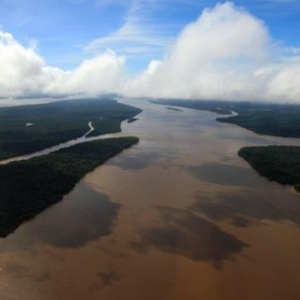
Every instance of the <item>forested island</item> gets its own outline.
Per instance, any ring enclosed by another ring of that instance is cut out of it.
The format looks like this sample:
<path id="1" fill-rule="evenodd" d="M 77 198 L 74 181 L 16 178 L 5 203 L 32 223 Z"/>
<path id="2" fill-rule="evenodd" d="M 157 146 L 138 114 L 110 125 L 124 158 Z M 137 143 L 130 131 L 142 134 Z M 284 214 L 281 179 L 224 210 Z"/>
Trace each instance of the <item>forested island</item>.
<path id="1" fill-rule="evenodd" d="M 17 228 L 22 222 L 31 218 L 49 206 L 62 200 L 63 196 L 72 190 L 77 182 L 87 173 L 91 171 L 104 162 L 121 151 L 139 142 L 137 137 L 125 137 L 123 138 L 117 138 L 100 140 L 79 144 L 69 148 L 63 149 L 45 156 L 38 157 L 28 160 L 16 162 L 0 166 L 0 236 L 5 237 Z"/>
<path id="2" fill-rule="evenodd" d="M 80 99 L 54 102 L 46 104 L 31 105 L 0 108 L 0 159 L 4 159 L 34 152 L 53 146 L 84 135 L 89 129 L 88 123 L 91 122 L 94 128 L 90 135 L 97 135 L 121 131 L 120 125 L 123 120 L 132 118 L 142 111 L 140 109 L 127 105 L 122 104 L 110 99 Z"/>
<path id="3" fill-rule="evenodd" d="M 231 116 L 225 118 L 223 117 L 217 118 L 217 121 L 222 122 L 235 124 L 259 134 L 286 137 L 300 137 L 300 105 L 292 104 L 278 104 L 266 103 L 244 102 L 216 101 L 208 100 L 210 101 L 196 100 L 177 100 L 163 99 L 161 100 L 151 100 L 152 103 L 164 105 L 182 107 L 208 111 L 214 112 L 223 115 L 231 115 L 233 110 L 238 115 Z"/>
<path id="4" fill-rule="evenodd" d="M 238 155 L 244 159 L 250 164 L 253 169 L 257 171 L 260 175 L 265 177 L 272 181 L 275 181 L 281 184 L 293 185 L 298 192 L 300 192 L 300 147 L 296 146 L 260 146 L 258 147 L 246 147 L 242 148 L 238 151 Z"/>
<path id="5" fill-rule="evenodd" d="M 227 114 L 230 117 L 218 117 L 217 121 L 226 123 L 230 123 L 238 125 L 259 134 L 286 137 L 300 138 L 300 105 L 294 104 L 280 104 L 264 103 L 244 102 L 189 100 L 159 99 L 161 100 L 151 100 L 152 103 L 177 107 L 181 107 L 214 112 L 223 115 Z M 263 146 L 261 147 L 247 147 L 240 149 L 238 153 L 240 157 L 244 158 L 260 175 L 279 183 L 293 185 L 298 192 L 300 192 L 300 147 L 294 146 Z M 230 116 L 233 112 L 237 113 L 237 115 Z"/>
<path id="6" fill-rule="evenodd" d="M 5 237 L 17 228 L 22 222 L 31 218 L 49 206 L 61 200 L 63 196 L 72 190 L 77 182 L 87 173 L 91 171 L 116 154 L 138 142 L 138 137 L 125 137 L 87 142 L 57 151 L 47 155 L 17 162 L 12 162 L 6 165 L 0 165 L 0 236 Z M 117 132 L 121 131 L 121 121 L 134 118 L 141 110 L 131 106 L 119 103 L 110 99 L 87 99 L 60 101 L 45 104 L 0 108 L 0 159 L 8 158 L 38 151 L 87 134 L 96 136 L 101 134 Z M 90 130 L 92 126 L 95 130 Z"/>

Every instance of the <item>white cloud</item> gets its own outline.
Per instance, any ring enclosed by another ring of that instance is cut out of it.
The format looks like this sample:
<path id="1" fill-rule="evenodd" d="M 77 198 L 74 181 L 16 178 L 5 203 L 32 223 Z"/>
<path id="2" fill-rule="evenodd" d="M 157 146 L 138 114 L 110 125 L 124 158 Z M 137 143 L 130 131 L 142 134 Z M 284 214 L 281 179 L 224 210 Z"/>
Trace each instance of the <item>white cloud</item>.
<path id="1" fill-rule="evenodd" d="M 275 99 L 279 101 L 289 101 L 296 102 L 300 103 L 300 57 L 296 60 L 292 60 L 281 65 L 276 67 L 276 71 L 274 71 L 267 84 L 267 91 L 266 91 L 268 99 Z"/>
<path id="2" fill-rule="evenodd" d="M 170 52 L 167 58 L 153 69 L 152 62 L 148 70 L 130 81 L 124 86 L 123 91 L 127 96 L 141 96 L 183 98 L 217 99 L 230 100 L 241 100 L 300 101 L 299 83 L 300 73 L 299 61 L 295 60 L 288 62 L 282 58 L 276 56 L 278 45 L 272 41 L 265 25 L 242 8 L 238 8 L 232 3 L 219 4 L 214 9 L 206 9 L 198 19 L 184 28 Z"/>
<path id="3" fill-rule="evenodd" d="M 180 34 L 168 57 L 158 66 L 151 76 L 146 73 L 136 78 L 125 87 L 125 93 L 133 95 L 161 97 L 206 98 L 239 98 L 243 96 L 253 88 L 253 77 L 251 73 L 253 66 L 266 59 L 270 42 L 267 30 L 263 24 L 241 9 L 237 9 L 230 3 L 216 6 L 213 10 L 205 10 L 196 22 L 189 24 Z"/>
<path id="4" fill-rule="evenodd" d="M 34 47 L 25 48 L 16 41 L 10 33 L 0 32 L 0 70 L 1 68 L 0 77 L 0 93 L 5 96 L 13 96 L 22 94 L 31 91 L 38 91 L 42 88 L 43 82 L 41 74 L 44 66 L 44 62 L 42 58 L 36 54 Z"/>
<path id="5" fill-rule="evenodd" d="M 296 56 L 300 55 L 300 48 L 296 47 L 286 47 L 285 49 L 284 47 L 284 52 L 288 55 Z"/>
<path id="6" fill-rule="evenodd" d="M 36 51 L 34 42 L 30 47 L 25 47 L 18 43 L 11 34 L 4 32 L 0 32 L 0 97 L 11 97 L 22 96 L 28 94 L 41 94 L 45 93 L 58 94 L 72 94 L 83 93 L 89 95 L 96 95 L 102 93 L 115 91 L 121 79 L 124 61 L 124 57 L 118 57 L 112 50 L 84 61 L 73 71 L 66 71 L 48 66 Z"/>
<path id="7" fill-rule="evenodd" d="M 53 94 L 67 93 L 68 94 L 80 94 L 97 95 L 101 93 L 115 92 L 120 83 L 124 61 L 124 57 L 118 57 L 113 51 L 108 51 L 105 53 L 84 61 L 75 70 L 68 72 L 61 72 L 44 90 L 45 92 Z"/>
<path id="8" fill-rule="evenodd" d="M 207 99 L 300 102 L 300 59 L 297 48 L 281 46 L 272 40 L 265 24 L 241 8 L 236 7 L 233 3 L 226 2 L 218 5 L 212 9 L 206 9 L 196 21 L 186 26 L 179 35 L 166 57 L 160 61 L 156 60 L 151 61 L 148 67 L 144 72 L 133 78 L 125 78 L 125 57 L 119 56 L 114 52 L 108 51 L 85 60 L 76 68 L 70 72 L 48 66 L 38 53 L 34 43 L 26 47 L 17 42 L 11 34 L 0 31 L 0 97 L 11 97 L 29 94 L 50 94 L 54 95 L 77 94 L 95 95 L 108 92 L 118 92 L 126 96 L 162 97 Z M 140 42 L 140 50 L 128 46 L 131 52 L 140 51 L 148 44 L 147 36 L 143 37 L 138 27 L 131 26 L 134 22 L 125 25 L 116 33 L 101 40 L 104 42 L 130 38 L 135 39 Z"/>

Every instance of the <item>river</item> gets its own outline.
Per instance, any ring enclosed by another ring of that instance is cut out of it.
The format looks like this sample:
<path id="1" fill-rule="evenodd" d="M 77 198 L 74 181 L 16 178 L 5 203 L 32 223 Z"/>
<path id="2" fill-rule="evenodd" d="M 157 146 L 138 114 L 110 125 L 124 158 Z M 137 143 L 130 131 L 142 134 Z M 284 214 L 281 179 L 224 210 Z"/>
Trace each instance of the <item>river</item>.
<path id="1" fill-rule="evenodd" d="M 300 140 L 265 136 L 261 136 L 234 125 L 215 121 L 216 114 L 188 109 L 177 111 L 145 101 L 124 99 L 120 101 L 143 109 L 138 121 L 132 123 L 122 122 L 122 132 L 111 136 L 139 136 L 139 144 L 123 152 L 84 177 L 62 201 L 22 225 L 11 235 L 0 241 L 0 299 L 53 300 L 92 300 L 96 299 L 145 300 L 234 300 L 297 299 L 300 294 L 299 276 L 300 272 L 300 197 L 292 188 L 271 182 L 256 174 L 236 153 L 242 146 L 278 144 L 287 145 L 300 145 Z"/>

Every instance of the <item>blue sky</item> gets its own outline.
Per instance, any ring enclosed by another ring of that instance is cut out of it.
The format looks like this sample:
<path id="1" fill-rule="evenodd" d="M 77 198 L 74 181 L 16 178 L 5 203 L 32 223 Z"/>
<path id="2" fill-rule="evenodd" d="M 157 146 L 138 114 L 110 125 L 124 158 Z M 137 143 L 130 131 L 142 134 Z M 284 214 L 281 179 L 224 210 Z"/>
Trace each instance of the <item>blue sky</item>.
<path id="1" fill-rule="evenodd" d="M 122 0 L 0 0 L 0 25 L 3 31 L 11 33 L 21 44 L 26 45 L 33 42 L 37 43 L 37 51 L 49 65 L 59 67 L 66 70 L 75 68 L 85 58 L 91 57 L 108 49 L 112 49 L 119 55 L 125 55 L 127 59 L 126 68 L 132 73 L 137 72 L 145 68 L 150 60 L 160 59 L 164 56 L 182 28 L 192 21 L 198 18 L 204 8 L 213 6 L 219 1 L 205 0 Z M 296 0 L 238 0 L 234 2 L 237 6 L 243 6 L 252 14 L 265 22 L 273 39 L 287 46 L 300 48 L 300 1 Z"/>

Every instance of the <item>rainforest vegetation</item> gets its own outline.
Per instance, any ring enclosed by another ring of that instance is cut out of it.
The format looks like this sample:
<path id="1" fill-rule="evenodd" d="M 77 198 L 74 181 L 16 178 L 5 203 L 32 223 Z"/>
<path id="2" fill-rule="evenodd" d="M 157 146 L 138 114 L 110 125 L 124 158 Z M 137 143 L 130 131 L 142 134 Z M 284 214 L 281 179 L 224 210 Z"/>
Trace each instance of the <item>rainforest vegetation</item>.
<path id="1" fill-rule="evenodd" d="M 47 155 L 27 160 L 14 162 L 0 166 L 0 237 L 6 236 L 14 230 L 24 221 L 31 218 L 49 206 L 61 200 L 63 196 L 72 190 L 77 182 L 87 173 L 91 171 L 108 159 L 134 144 L 138 142 L 138 138 L 133 137 L 99 140 L 78 144 L 72 147 L 63 149 Z M 38 151 L 84 135 L 89 131 L 89 121 L 95 129 L 89 135 L 98 135 L 108 133 L 117 132 L 121 130 L 120 126 L 122 121 L 136 116 L 141 110 L 137 108 L 122 104 L 112 100 L 96 99 L 83 99 L 54 102 L 45 104 L 0 108 L 0 159 L 6 158 Z"/>
<path id="2" fill-rule="evenodd" d="M 282 184 L 286 184 L 293 185 L 298 192 L 300 192 L 300 147 L 296 146 L 266 146 L 262 147 L 245 147 L 239 150 L 238 154 L 250 164 L 254 170 L 256 170 L 260 175 L 265 177 L 270 180 L 275 181 Z"/>
<path id="3" fill-rule="evenodd" d="M 44 156 L 0 166 L 0 236 L 4 237 L 16 229 L 22 222 L 31 218 L 51 205 L 63 199 L 63 196 L 72 190 L 77 182 L 86 174 L 116 154 L 138 142 L 138 138 L 134 137 L 119 138 L 99 140 L 75 145 Z"/>
<path id="4" fill-rule="evenodd" d="M 89 129 L 88 123 L 91 121 L 94 128 L 90 135 L 98 135 L 120 131 L 120 125 L 122 121 L 133 117 L 142 111 L 137 108 L 119 103 L 113 100 L 95 99 L 82 99 L 76 100 L 59 101 L 46 104 L 31 105 L 0 108 L 0 159 L 31 153 L 53 146 L 84 135 Z"/>
<path id="5" fill-rule="evenodd" d="M 244 102 L 216 101 L 176 100 L 165 99 L 163 100 L 153 100 L 152 102 L 157 104 L 195 109 L 214 112 L 223 115 L 228 113 L 229 117 L 219 117 L 216 121 L 235 124 L 259 134 L 286 137 L 300 138 L 300 105 L 294 104 L 276 104 L 266 103 Z M 259 174 L 279 183 L 293 185 L 296 190 L 300 192 L 300 147 L 292 146 L 269 146 L 265 147 L 246 147 L 239 150 L 238 154 L 248 162 Z"/>

